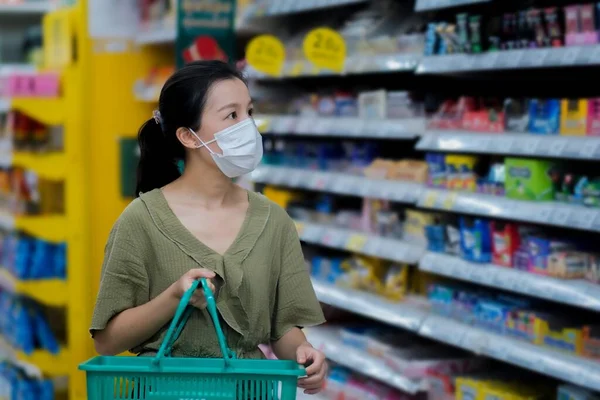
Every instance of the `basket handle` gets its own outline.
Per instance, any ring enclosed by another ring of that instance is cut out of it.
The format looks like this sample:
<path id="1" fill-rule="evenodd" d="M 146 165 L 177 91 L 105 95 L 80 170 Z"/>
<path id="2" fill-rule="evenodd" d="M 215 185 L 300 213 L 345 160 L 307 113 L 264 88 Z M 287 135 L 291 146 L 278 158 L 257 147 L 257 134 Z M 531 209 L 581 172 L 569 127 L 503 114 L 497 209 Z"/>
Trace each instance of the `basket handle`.
<path id="1" fill-rule="evenodd" d="M 155 358 L 153 363 L 158 363 L 161 358 L 170 356 L 173 345 L 180 335 L 195 308 L 188 304 L 201 283 L 207 303 L 207 309 L 213 322 L 216 332 L 220 348 L 226 365 L 229 365 L 228 361 L 236 358 L 235 353 L 230 350 L 227 346 L 224 334 L 220 323 L 214 295 L 208 284 L 207 278 L 202 278 L 193 282 L 191 287 L 186 291 L 182 297 L 170 326 Z"/>

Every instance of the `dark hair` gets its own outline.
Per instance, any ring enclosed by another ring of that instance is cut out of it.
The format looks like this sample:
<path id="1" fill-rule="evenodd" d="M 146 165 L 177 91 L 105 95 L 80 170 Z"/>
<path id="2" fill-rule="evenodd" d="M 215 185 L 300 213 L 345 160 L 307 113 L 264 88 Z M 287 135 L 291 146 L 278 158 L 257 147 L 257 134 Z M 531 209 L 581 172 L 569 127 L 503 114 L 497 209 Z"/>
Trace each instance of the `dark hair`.
<path id="1" fill-rule="evenodd" d="M 136 195 L 162 187 L 180 177 L 178 163 L 185 158 L 185 149 L 176 136 L 176 131 L 182 127 L 188 127 L 197 131 L 201 123 L 200 119 L 205 105 L 208 93 L 213 84 L 220 81 L 230 79 L 239 79 L 244 81 L 242 74 L 229 64 L 219 61 L 197 61 L 186 65 L 177 71 L 167 80 L 160 93 L 158 110 L 160 114 L 160 124 L 152 117 L 142 125 L 138 134 L 138 141 L 141 153 L 137 171 L 137 178 Z"/>

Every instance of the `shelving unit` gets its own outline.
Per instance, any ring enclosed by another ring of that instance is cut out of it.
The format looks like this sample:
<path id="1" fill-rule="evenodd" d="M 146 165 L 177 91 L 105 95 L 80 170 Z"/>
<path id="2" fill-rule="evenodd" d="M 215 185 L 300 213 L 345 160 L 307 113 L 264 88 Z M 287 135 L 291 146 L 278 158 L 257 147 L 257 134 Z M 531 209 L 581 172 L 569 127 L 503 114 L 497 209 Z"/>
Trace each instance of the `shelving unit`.
<path id="1" fill-rule="evenodd" d="M 317 348 L 324 352 L 330 360 L 340 365 L 345 366 L 374 379 L 384 382 L 391 386 L 410 394 L 415 394 L 426 389 L 427 385 L 425 381 L 413 380 L 399 374 L 395 373 L 381 360 L 364 351 L 358 350 L 343 344 L 339 338 L 336 330 L 325 326 L 324 328 L 313 328 L 306 330 L 307 338 L 315 348 Z"/>
<path id="2" fill-rule="evenodd" d="M 403 78 L 412 76 L 430 93 L 435 85 L 458 88 L 460 78 L 463 85 L 485 86 L 486 79 L 496 80 L 490 87 L 464 89 L 487 97 L 495 95 L 490 88 L 497 88 L 503 97 L 569 97 L 562 94 L 553 95 L 534 78 L 538 92 L 530 94 L 524 84 L 526 78 L 537 73 L 555 73 L 565 79 L 568 73 L 588 72 L 600 63 L 600 45 L 588 45 L 434 56 L 403 54 L 356 58 L 349 54 L 342 72 L 336 73 L 314 67 L 310 62 L 301 60 L 287 61 L 280 77 L 269 77 L 249 69 L 249 78 L 280 86 L 285 82 L 296 88 L 306 83 L 309 94 L 336 85 L 347 90 L 356 82 L 356 87 L 400 87 Z M 480 132 L 457 129 L 439 130 L 429 129 L 426 119 L 398 120 L 366 120 L 358 118 L 272 114 L 255 117 L 260 132 L 274 143 L 357 141 L 376 141 L 385 149 L 383 157 L 393 158 L 393 146 L 414 146 L 418 159 L 425 152 L 494 155 L 559 161 L 572 160 L 587 166 L 600 160 L 600 138 L 593 136 L 538 135 L 518 132 Z M 538 202 L 517 200 L 475 192 L 461 192 L 429 187 L 417 183 L 377 179 L 332 171 L 310 170 L 278 165 L 261 165 L 248 177 L 254 183 L 292 189 L 294 196 L 302 190 L 355 198 L 339 201 L 356 211 L 356 198 L 387 200 L 412 209 L 436 211 L 436 215 L 474 216 L 489 219 L 530 224 L 543 231 L 574 230 L 593 235 L 600 233 L 600 209 L 557 202 Z M 404 302 L 394 303 L 374 294 L 352 290 L 321 281 L 312 281 L 321 302 L 363 317 L 487 357 L 593 390 L 600 391 L 600 362 L 540 346 L 434 313 L 424 299 L 409 297 Z M 600 312 L 600 286 L 584 280 L 565 280 L 496 265 L 468 262 L 458 256 L 425 251 L 425 245 L 324 224 L 315 219 L 295 222 L 300 239 L 318 254 L 327 257 L 328 251 L 315 249 L 314 245 L 411 265 L 428 275 L 492 289 L 490 293 L 515 294 L 543 304 L 547 301 L 565 306 L 579 308 L 584 313 Z M 394 379 L 375 367 L 363 369 L 356 360 L 369 358 L 339 345 L 325 329 L 313 337 L 308 329 L 309 339 L 320 346 L 331 360 L 362 374 L 382 380 L 395 387 Z M 415 10 L 419 12 L 443 10 L 455 7 L 457 13 L 485 12 L 500 2 L 492 0 L 415 0 Z M 509 84 L 520 86 L 511 94 Z M 303 199 L 312 200 L 314 193 L 310 193 Z M 422 87 L 411 81 L 410 88 Z M 335 77 L 335 83 L 330 83 L 329 77 Z M 442 11 L 439 17 L 447 20 Z"/>
<path id="3" fill-rule="evenodd" d="M 286 135 L 346 137 L 361 137 L 375 139 L 415 139 L 425 131 L 425 119 L 385 120 L 368 120 L 355 117 L 330 117 L 330 118 L 314 116 L 272 115 L 264 115 L 256 117 L 256 123 L 261 129 L 261 133 L 265 134 Z"/>
<path id="4" fill-rule="evenodd" d="M 38 371 L 39 376 L 68 378 L 69 400 L 82 400 L 86 398 L 85 376 L 77 370 L 78 364 L 92 355 L 92 345 L 86 333 L 90 314 L 91 292 L 90 253 L 89 198 L 91 185 L 88 174 L 88 131 L 90 103 L 87 91 L 90 83 L 90 55 L 92 50 L 87 29 L 87 1 L 78 1 L 76 5 L 52 11 L 43 17 L 44 45 L 47 49 L 44 60 L 44 69 L 61 73 L 61 96 L 57 98 L 13 98 L 6 101 L 7 106 L 43 124 L 62 129 L 63 151 L 49 152 L 15 151 L 10 144 L 2 145 L 2 166 L 15 166 L 36 172 L 39 177 L 64 183 L 65 214 L 59 215 L 35 215 L 17 216 L 2 214 L 0 224 L 6 229 L 20 231 L 33 237 L 54 243 L 67 243 L 67 279 L 43 279 L 19 280 L 3 269 L 0 275 L 0 285 L 4 289 L 32 299 L 41 305 L 63 309 L 66 314 L 66 341 L 56 355 L 44 350 L 37 350 L 30 354 L 16 351 L 12 352 L 12 358 L 32 371 Z M 51 8 L 47 1 L 38 4 L 26 3 L 13 6 L 0 5 L 0 12 L 47 12 Z"/>
<path id="5" fill-rule="evenodd" d="M 586 160 L 600 161 L 600 138 L 594 137 L 582 137 L 548 136 L 519 133 L 491 133 L 456 131 L 426 131 L 416 146 L 418 150 L 429 151 L 484 154 L 492 154 L 539 157 L 546 158 Z"/>
<path id="6" fill-rule="evenodd" d="M 519 340 L 500 335 L 444 317 L 430 313 L 425 309 L 410 303 L 391 303 L 377 296 L 341 288 L 314 281 L 313 284 L 318 297 L 324 303 L 400 328 L 408 330 L 425 337 L 442 342 L 479 354 L 594 390 L 600 390 L 600 365 L 596 362 L 538 346 Z"/>
<path id="7" fill-rule="evenodd" d="M 291 168 L 274 167 L 265 165 L 258 168 L 251 174 L 251 178 L 254 182 L 275 185 L 280 185 L 288 187 L 353 196 L 361 196 L 407 203 L 416 203 L 423 189 L 422 185 L 416 183 L 368 178 L 340 173 L 332 173 Z"/>
<path id="8" fill-rule="evenodd" d="M 52 3 L 48 0 L 40 0 L 36 1 L 29 1 L 20 3 L 12 4 L 4 4 L 0 3 L 0 14 L 4 14 L 8 15 L 15 14 L 43 14 L 52 10 Z"/>

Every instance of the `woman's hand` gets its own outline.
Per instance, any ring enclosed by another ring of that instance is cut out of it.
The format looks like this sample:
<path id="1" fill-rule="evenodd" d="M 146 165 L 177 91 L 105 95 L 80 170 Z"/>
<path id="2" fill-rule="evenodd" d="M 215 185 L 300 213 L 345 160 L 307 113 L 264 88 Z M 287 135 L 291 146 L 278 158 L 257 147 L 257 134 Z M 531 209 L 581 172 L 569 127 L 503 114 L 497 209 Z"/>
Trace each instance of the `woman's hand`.
<path id="1" fill-rule="evenodd" d="M 325 355 L 320 351 L 314 348 L 308 343 L 304 343 L 297 348 L 297 362 L 302 365 L 306 366 L 307 377 L 300 379 L 298 383 L 298 387 L 304 390 L 305 394 L 313 395 L 318 393 L 322 390 L 327 377 L 328 367 Z"/>
<path id="2" fill-rule="evenodd" d="M 208 278 L 208 284 L 212 291 L 215 292 L 215 287 L 210 280 L 215 277 L 215 273 L 206 269 L 201 268 L 199 269 L 192 269 L 182 276 L 174 285 L 175 293 L 178 299 L 181 299 L 186 292 L 190 289 L 194 281 L 204 278 Z M 190 300 L 189 304 L 199 309 L 204 309 L 206 306 L 206 300 L 201 285 L 198 290 L 193 295 Z"/>

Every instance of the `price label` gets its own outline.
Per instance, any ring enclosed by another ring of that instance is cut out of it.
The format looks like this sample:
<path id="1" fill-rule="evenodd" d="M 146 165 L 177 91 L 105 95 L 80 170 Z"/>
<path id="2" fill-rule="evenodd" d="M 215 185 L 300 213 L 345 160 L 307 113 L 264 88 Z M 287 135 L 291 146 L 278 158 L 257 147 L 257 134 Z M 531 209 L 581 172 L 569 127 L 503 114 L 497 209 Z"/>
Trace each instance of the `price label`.
<path id="1" fill-rule="evenodd" d="M 422 202 L 422 205 L 427 208 L 434 208 L 435 205 L 438 198 L 438 192 L 432 191 L 427 191 Z"/>
<path id="2" fill-rule="evenodd" d="M 303 171 L 290 171 L 288 177 L 289 175 L 288 182 L 289 186 L 294 187 L 299 187 L 302 181 L 303 181 L 307 178 L 304 175 Z"/>
<path id="3" fill-rule="evenodd" d="M 600 64 L 600 46 L 596 44 L 596 46 L 591 47 L 592 49 L 589 53 L 590 57 L 588 61 L 589 64 Z M 581 53 L 585 53 L 587 52 L 583 52 Z"/>
<path id="4" fill-rule="evenodd" d="M 592 159 L 596 158 L 594 156 L 597 152 L 600 145 L 600 143 L 599 143 L 595 141 L 587 141 L 585 146 L 580 150 L 580 154 L 581 158 L 586 159 Z"/>
<path id="5" fill-rule="evenodd" d="M 493 69 L 497 64 L 500 56 L 499 52 L 493 52 L 491 53 L 486 54 L 479 56 L 481 57 L 480 62 L 482 70 L 483 69 Z"/>
<path id="6" fill-rule="evenodd" d="M 570 210 L 568 207 L 556 206 L 554 208 L 550 218 L 550 222 L 553 224 L 561 226 L 565 226 L 567 223 L 569 216 Z"/>
<path id="7" fill-rule="evenodd" d="M 246 49 L 246 58 L 249 65 L 258 71 L 271 76 L 277 77 L 281 75 L 285 61 L 285 46 L 276 36 L 266 34 L 257 36 L 250 41 Z"/>
<path id="8" fill-rule="evenodd" d="M 360 136 L 366 133 L 367 128 L 373 129 L 367 125 L 369 121 L 362 119 L 355 119 L 353 125 L 348 127 L 347 134 L 351 136 Z"/>
<path id="9" fill-rule="evenodd" d="M 308 242 L 315 243 L 321 242 L 321 238 L 323 234 L 323 229 L 321 226 L 313 225 L 309 225 L 311 224 L 304 226 L 304 233 L 302 239 Z"/>
<path id="10" fill-rule="evenodd" d="M 304 233 L 304 229 L 305 227 L 304 223 L 299 221 L 295 221 L 296 228 L 299 236 L 302 237 Z"/>
<path id="11" fill-rule="evenodd" d="M 354 234 L 349 237 L 347 244 L 346 242 L 346 249 L 353 252 L 360 252 L 364 249 L 366 242 L 367 244 L 368 237 L 364 235 L 360 234 Z"/>
<path id="12" fill-rule="evenodd" d="M 580 210 L 573 210 L 569 215 L 567 222 L 569 226 L 573 226 L 578 228 L 587 229 L 591 228 L 593 223 L 594 219 L 598 213 L 593 210 L 583 209 Z"/>
<path id="13" fill-rule="evenodd" d="M 346 44 L 344 38 L 337 32 L 331 28 L 322 27 L 313 30 L 306 35 L 303 44 L 304 56 L 317 67 L 328 69 L 337 72 L 342 72 L 343 70 L 346 57 Z"/>
<path id="14" fill-rule="evenodd" d="M 498 137 L 488 143 L 488 150 L 495 153 L 500 154 L 509 154 L 510 150 L 513 145 L 513 139 L 509 137 Z"/>
<path id="15" fill-rule="evenodd" d="M 577 61 L 578 57 L 581 52 L 582 49 L 578 47 L 566 47 L 561 61 L 561 65 L 575 65 Z"/>
<path id="16" fill-rule="evenodd" d="M 345 242 L 345 235 L 341 232 L 337 230 L 330 229 L 326 231 L 321 240 L 323 244 L 330 247 L 339 248 L 343 246 Z"/>
<path id="17" fill-rule="evenodd" d="M 550 50 L 544 64 L 546 66 L 560 66 L 565 55 L 565 48 L 555 48 Z"/>
<path id="18" fill-rule="evenodd" d="M 458 198 L 457 193 L 451 193 L 446 196 L 445 197 L 442 203 L 442 209 L 447 210 L 452 210 L 454 207 L 456 202 L 457 196 Z"/>
<path id="19" fill-rule="evenodd" d="M 328 186 L 328 180 L 326 175 L 321 173 L 317 173 L 316 175 L 315 173 L 315 178 L 312 185 L 310 186 L 314 189 L 320 191 L 324 189 Z"/>

